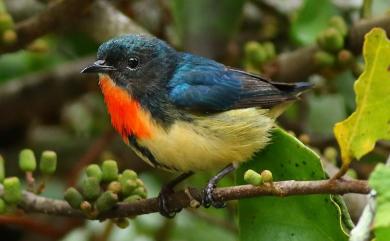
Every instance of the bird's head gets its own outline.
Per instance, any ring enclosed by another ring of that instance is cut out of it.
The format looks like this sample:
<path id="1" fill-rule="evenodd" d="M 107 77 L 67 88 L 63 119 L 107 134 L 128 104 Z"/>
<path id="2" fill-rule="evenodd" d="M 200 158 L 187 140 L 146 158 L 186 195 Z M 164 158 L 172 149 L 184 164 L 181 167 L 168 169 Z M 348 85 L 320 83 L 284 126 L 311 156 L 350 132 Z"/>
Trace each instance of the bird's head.
<path id="1" fill-rule="evenodd" d="M 104 43 L 99 47 L 97 55 L 97 60 L 91 65 L 80 71 L 83 73 L 97 73 L 108 76 L 112 79 L 116 86 L 124 88 L 131 92 L 143 91 L 155 91 L 159 84 L 168 80 L 175 68 L 176 62 L 176 51 L 170 47 L 164 42 L 156 38 L 144 35 L 125 35 L 110 40 Z"/>

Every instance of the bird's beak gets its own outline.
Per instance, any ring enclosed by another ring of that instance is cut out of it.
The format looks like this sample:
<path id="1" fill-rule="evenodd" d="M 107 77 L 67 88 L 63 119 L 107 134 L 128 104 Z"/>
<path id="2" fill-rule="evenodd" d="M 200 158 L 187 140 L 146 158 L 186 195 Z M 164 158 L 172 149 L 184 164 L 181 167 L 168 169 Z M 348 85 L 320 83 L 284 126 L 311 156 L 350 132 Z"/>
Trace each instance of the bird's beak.
<path id="1" fill-rule="evenodd" d="M 116 69 L 115 67 L 108 65 L 106 65 L 104 60 L 97 60 L 97 61 L 93 63 L 94 64 L 88 66 L 81 71 L 81 73 L 106 73 L 111 71 L 115 71 Z"/>

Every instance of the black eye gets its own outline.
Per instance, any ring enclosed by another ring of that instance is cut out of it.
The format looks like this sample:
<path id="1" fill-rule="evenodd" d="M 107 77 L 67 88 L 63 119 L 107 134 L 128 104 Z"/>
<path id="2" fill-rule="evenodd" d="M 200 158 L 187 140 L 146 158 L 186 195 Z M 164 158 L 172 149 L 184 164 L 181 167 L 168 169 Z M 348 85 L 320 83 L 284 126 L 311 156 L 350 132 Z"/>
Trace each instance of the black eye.
<path id="1" fill-rule="evenodd" d="M 139 63 L 139 62 L 138 58 L 132 57 L 131 57 L 128 62 L 128 64 L 129 68 L 134 69 L 136 69 L 138 67 Z"/>

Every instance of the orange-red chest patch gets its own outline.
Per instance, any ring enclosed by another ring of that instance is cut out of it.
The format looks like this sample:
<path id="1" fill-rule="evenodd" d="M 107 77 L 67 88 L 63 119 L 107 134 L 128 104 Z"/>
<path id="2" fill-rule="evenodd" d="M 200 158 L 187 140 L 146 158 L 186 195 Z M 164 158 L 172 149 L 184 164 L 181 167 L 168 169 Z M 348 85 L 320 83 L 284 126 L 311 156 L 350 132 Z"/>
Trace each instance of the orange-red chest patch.
<path id="1" fill-rule="evenodd" d="M 151 127 L 150 116 L 143 110 L 139 103 L 130 96 L 127 91 L 126 91 L 121 88 L 116 86 L 112 80 L 106 75 L 99 75 L 99 84 L 102 91 L 107 108 L 110 115 L 112 124 L 115 129 L 120 133 L 123 138 L 126 142 L 129 135 L 135 135 L 137 138 L 146 139 L 151 137 Z"/>

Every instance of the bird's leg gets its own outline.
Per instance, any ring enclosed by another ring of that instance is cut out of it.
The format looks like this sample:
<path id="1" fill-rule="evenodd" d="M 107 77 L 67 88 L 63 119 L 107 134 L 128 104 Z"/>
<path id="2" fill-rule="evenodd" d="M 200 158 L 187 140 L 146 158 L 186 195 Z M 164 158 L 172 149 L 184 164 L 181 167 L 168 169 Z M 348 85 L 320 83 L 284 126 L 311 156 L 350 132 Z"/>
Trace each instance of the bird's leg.
<path id="1" fill-rule="evenodd" d="M 236 169 L 236 167 L 232 164 L 230 164 L 218 172 L 215 176 L 210 179 L 207 185 L 204 189 L 203 192 L 203 196 L 202 205 L 207 208 L 211 206 L 212 206 L 216 208 L 221 208 L 225 207 L 225 203 L 223 202 L 219 202 L 215 201 L 212 194 L 218 183 L 222 178 Z"/>
<path id="2" fill-rule="evenodd" d="M 175 214 L 181 211 L 181 209 L 178 209 L 170 210 L 167 205 L 168 201 L 168 196 L 173 194 L 174 192 L 173 188 L 181 182 L 188 178 L 189 177 L 194 174 L 192 171 L 190 172 L 184 173 L 173 179 L 163 186 L 158 196 L 159 211 L 161 215 L 162 215 L 168 218 L 172 218 L 176 215 Z"/>

